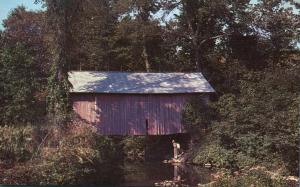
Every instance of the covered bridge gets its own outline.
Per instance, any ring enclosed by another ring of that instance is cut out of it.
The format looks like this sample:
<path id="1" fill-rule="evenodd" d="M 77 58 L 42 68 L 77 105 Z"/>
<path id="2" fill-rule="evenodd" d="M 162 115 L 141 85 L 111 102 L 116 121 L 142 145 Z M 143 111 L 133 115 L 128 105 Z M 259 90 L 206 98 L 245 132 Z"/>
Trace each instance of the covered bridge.
<path id="1" fill-rule="evenodd" d="M 69 79 L 72 85 L 71 93 L 71 97 L 73 108 L 80 118 L 91 124 L 95 125 L 100 133 L 106 135 L 163 135 L 180 133 L 184 132 L 182 121 L 182 110 L 186 102 L 194 96 L 200 94 L 204 97 L 208 98 L 208 94 L 214 92 L 214 90 L 201 73 L 136 73 L 114 72 L 75 71 L 69 73 Z"/>

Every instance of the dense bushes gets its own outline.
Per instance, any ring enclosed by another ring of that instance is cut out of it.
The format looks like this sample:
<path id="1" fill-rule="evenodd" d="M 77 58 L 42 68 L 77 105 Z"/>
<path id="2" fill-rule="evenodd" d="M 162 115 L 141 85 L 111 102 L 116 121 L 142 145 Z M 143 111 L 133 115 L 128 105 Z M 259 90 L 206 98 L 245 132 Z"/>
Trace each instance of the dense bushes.
<path id="1" fill-rule="evenodd" d="M 251 186 L 262 187 L 283 187 L 288 186 L 288 184 L 286 180 L 282 177 L 278 176 L 275 178 L 271 176 L 271 175 L 260 169 L 256 170 L 252 170 L 241 176 L 234 176 L 236 177 L 229 176 L 225 176 L 223 177 L 212 186 L 217 187 L 247 187 Z"/>
<path id="2" fill-rule="evenodd" d="M 230 168 L 234 167 L 235 158 L 233 152 L 233 151 L 225 149 L 217 144 L 208 144 L 210 145 L 205 145 L 200 148 L 195 154 L 193 159 L 192 162 L 195 163 L 201 164 L 210 163 L 217 167 Z"/>
<path id="3" fill-rule="evenodd" d="M 210 99 L 204 97 L 208 95 L 204 95 L 202 96 L 196 97 L 191 100 L 187 103 L 186 103 L 184 108 L 183 111 L 183 124 L 185 124 L 185 128 L 191 135 L 194 139 L 198 139 L 202 137 L 198 135 L 203 131 L 209 128 L 212 121 L 212 119 L 216 119 L 216 113 L 215 108 L 210 106 L 210 103 L 205 99 Z"/>
<path id="4" fill-rule="evenodd" d="M 1 112 L 0 120 L 1 124 L 14 124 L 21 123 L 34 122 L 45 115 L 45 108 L 41 92 L 38 92 L 43 89 L 43 85 L 40 84 L 42 80 L 40 78 L 37 70 L 38 66 L 37 64 L 29 54 L 25 47 L 19 43 L 18 43 L 11 47 L 7 47 L 0 51 L 0 114 Z"/>
<path id="5" fill-rule="evenodd" d="M 239 80 L 239 94 L 232 94 L 230 93 L 222 95 L 217 101 L 212 103 L 210 111 L 216 111 L 216 117 L 211 118 L 208 130 L 202 134 L 204 140 L 200 141 L 197 149 L 196 147 L 190 152 L 193 152 L 192 161 L 203 164 L 211 161 L 215 166 L 224 167 L 236 170 L 257 164 L 265 165 L 271 168 L 286 168 L 288 173 L 293 175 L 297 174 L 299 162 L 298 163 L 299 153 L 298 143 L 299 133 L 298 125 L 299 117 L 299 99 L 298 95 L 300 92 L 299 86 L 295 83 L 300 81 L 297 73 L 297 69 L 294 65 L 291 69 L 286 67 L 270 70 L 270 73 L 262 72 L 242 72 L 244 73 Z M 206 113 L 203 113 L 198 109 L 203 107 L 193 103 L 194 110 L 186 114 L 195 118 L 192 124 L 193 128 L 203 129 L 202 121 L 207 117 Z"/>
<path id="6" fill-rule="evenodd" d="M 112 139 L 100 136 L 90 127 L 80 125 L 70 129 L 62 135 L 61 140 L 59 140 L 59 145 L 54 149 L 50 148 L 44 149 L 39 159 L 42 164 L 40 166 L 41 173 L 37 175 L 36 182 L 47 184 L 88 184 L 103 183 L 118 182 L 118 178 L 121 171 L 119 167 L 121 163 L 118 163 L 119 157 L 118 159 L 119 154 L 117 149 L 117 145 L 114 144 Z M 112 176 L 115 180 L 110 180 Z M 100 176 L 102 177 L 95 177 Z"/>
<path id="7" fill-rule="evenodd" d="M 39 141 L 39 145 L 29 149 L 27 145 L 38 145 L 26 141 L 19 145 L 17 141 L 31 137 L 33 131 L 22 130 L 22 134 L 20 128 L 3 127 L 1 131 L 6 132 L 11 131 L 11 133 L 5 133 L 6 142 L 10 141 L 12 146 L 19 146 L 11 148 L 2 140 L 0 145 L 7 149 L 5 154 L 14 154 L 16 158 L 23 157 L 28 158 L 23 164 L 18 163 L 14 163 L 5 170 L 0 178 L 4 184 L 13 184 L 22 182 L 28 184 L 100 184 L 117 183 L 122 180 L 121 176 L 122 172 L 120 161 L 118 147 L 111 138 L 99 136 L 92 127 L 85 125 L 76 125 L 64 130 L 55 127 L 43 129 L 45 137 Z M 1 161 L 4 162 L 9 158 L 1 156 Z M 29 141 L 36 141 L 33 136 Z M 17 135 L 21 138 L 14 139 Z M 4 140 L 2 133 L 0 137 Z"/>
<path id="8" fill-rule="evenodd" d="M 126 159 L 130 161 L 142 161 L 145 159 L 145 155 L 146 137 L 144 136 L 126 136 L 128 137 L 124 137 L 122 141 L 123 146 L 123 150 L 125 154 Z"/>
<path id="9" fill-rule="evenodd" d="M 11 162 L 23 162 L 29 160 L 38 146 L 38 143 L 35 138 L 35 128 L 28 126 L 18 127 L 14 127 L 2 126 L 4 127 L 0 127 L 0 160 L 3 160 Z"/>

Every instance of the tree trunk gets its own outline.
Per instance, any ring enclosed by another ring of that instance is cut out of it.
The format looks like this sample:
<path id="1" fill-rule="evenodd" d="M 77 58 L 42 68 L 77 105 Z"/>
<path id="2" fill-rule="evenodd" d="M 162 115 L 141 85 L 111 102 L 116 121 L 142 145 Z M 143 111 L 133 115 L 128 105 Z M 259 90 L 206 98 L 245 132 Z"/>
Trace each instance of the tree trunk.
<path id="1" fill-rule="evenodd" d="M 197 22 L 196 26 L 192 24 L 193 17 L 191 16 L 190 11 L 191 11 L 190 8 L 192 5 L 190 5 L 188 0 L 184 0 L 183 2 L 182 0 L 183 10 L 185 13 L 185 18 L 187 22 L 189 32 L 191 33 L 191 39 L 194 56 L 194 59 L 193 59 L 195 66 L 196 71 L 201 71 L 201 61 L 200 44 L 199 40 L 200 24 L 198 23 Z"/>
<path id="2" fill-rule="evenodd" d="M 142 48 L 142 59 L 143 59 L 146 71 L 146 72 L 150 72 L 150 64 L 149 57 L 147 49 L 146 32 L 146 27 L 149 23 L 149 18 L 150 14 L 149 13 L 145 8 L 146 7 L 140 7 L 140 13 L 139 18 L 140 24 L 144 25 L 143 26 L 142 31 L 142 40 L 143 44 Z"/>
<path id="3" fill-rule="evenodd" d="M 51 71 L 52 76 L 50 76 L 48 84 L 48 104 L 49 102 L 48 109 L 50 116 L 54 123 L 59 125 L 63 125 L 67 124 L 69 111 L 70 111 L 68 100 L 70 84 L 69 85 L 68 78 L 69 52 L 70 30 L 68 17 L 69 15 L 68 8 L 63 0 L 57 1 L 47 1 L 48 9 L 48 13 L 49 29 L 51 29 L 54 37 L 52 49 L 53 53 L 53 62 L 52 66 Z"/>
<path id="4" fill-rule="evenodd" d="M 143 35 L 144 40 L 143 45 L 142 57 L 145 65 L 146 71 L 146 72 L 150 72 L 150 66 L 149 59 L 148 55 L 147 50 L 145 39 L 145 36 Z"/>
<path id="5" fill-rule="evenodd" d="M 201 64 L 201 60 L 200 45 L 198 42 L 197 36 L 193 36 L 192 42 L 193 46 L 194 58 L 195 67 L 196 71 L 199 71 L 199 73 L 202 69 Z"/>

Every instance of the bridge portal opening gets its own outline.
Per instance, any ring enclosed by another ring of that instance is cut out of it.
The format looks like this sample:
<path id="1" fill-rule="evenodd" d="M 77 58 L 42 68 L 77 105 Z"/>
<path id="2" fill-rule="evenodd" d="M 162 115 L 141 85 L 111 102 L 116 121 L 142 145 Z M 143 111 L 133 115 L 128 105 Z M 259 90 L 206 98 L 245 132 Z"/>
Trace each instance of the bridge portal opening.
<path id="1" fill-rule="evenodd" d="M 148 119 L 145 119 L 145 123 L 146 135 L 148 135 L 149 126 L 149 122 Z"/>

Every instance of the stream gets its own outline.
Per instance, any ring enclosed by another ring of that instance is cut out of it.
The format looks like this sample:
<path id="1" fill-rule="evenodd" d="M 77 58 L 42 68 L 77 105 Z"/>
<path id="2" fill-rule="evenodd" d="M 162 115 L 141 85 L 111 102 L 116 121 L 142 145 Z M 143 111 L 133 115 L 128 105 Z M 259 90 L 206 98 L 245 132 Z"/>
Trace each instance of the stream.
<path id="1" fill-rule="evenodd" d="M 183 165 L 175 166 L 171 164 L 167 164 L 159 162 L 147 162 L 143 163 L 124 163 L 124 182 L 121 186 L 153 186 L 158 183 L 164 181 L 171 181 L 175 179 L 183 180 L 183 184 L 190 186 L 196 186 L 200 183 L 206 184 L 204 183 L 209 183 L 212 179 L 211 175 L 212 171 L 210 169 L 198 166 L 192 165 Z"/>

